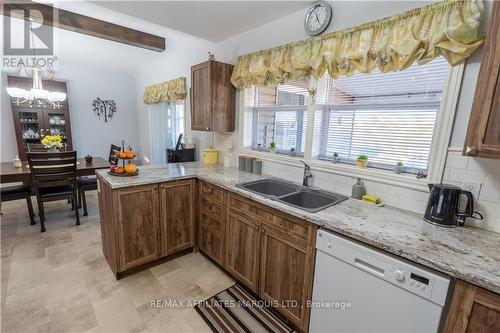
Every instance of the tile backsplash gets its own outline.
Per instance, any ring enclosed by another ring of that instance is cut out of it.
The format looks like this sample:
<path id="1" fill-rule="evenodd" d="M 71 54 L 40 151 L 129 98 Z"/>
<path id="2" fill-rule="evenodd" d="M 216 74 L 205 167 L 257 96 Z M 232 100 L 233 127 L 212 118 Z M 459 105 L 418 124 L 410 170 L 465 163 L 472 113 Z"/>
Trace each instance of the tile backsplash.
<path id="1" fill-rule="evenodd" d="M 457 149 L 450 149 L 447 157 L 443 179 L 443 183 L 453 184 L 461 187 L 463 181 L 481 182 L 481 187 L 478 198 L 476 200 L 475 210 L 480 212 L 484 216 L 484 220 L 478 221 L 471 219 L 467 219 L 467 224 L 494 231 L 500 233 L 500 160 L 477 158 L 461 156 L 461 152 Z M 428 192 L 404 188 L 371 181 L 363 181 L 368 193 L 377 195 L 388 205 L 424 214 Z M 350 195 L 355 178 L 317 171 L 313 169 L 313 178 L 309 181 L 312 187 L 333 191 L 346 195 Z M 302 180 L 303 168 L 284 165 L 278 162 L 263 161 L 263 173 L 273 176 L 283 178 L 297 182 Z"/>

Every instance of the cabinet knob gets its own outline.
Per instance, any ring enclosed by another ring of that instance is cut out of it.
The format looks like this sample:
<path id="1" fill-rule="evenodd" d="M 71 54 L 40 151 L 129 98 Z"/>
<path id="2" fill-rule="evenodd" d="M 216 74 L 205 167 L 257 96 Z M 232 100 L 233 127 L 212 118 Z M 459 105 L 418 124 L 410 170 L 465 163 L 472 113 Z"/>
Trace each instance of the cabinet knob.
<path id="1" fill-rule="evenodd" d="M 474 146 L 467 146 L 466 149 L 466 154 L 469 155 L 476 155 L 478 152 L 478 148 Z"/>

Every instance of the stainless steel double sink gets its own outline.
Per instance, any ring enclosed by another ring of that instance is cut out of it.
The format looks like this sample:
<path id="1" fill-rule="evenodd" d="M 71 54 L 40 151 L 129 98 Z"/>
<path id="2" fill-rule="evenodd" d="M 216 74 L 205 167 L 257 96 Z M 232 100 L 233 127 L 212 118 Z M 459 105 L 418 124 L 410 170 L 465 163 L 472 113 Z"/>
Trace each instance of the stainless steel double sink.
<path id="1" fill-rule="evenodd" d="M 241 183 L 235 185 L 239 188 L 244 189 L 273 200 L 279 201 L 305 211 L 313 213 L 320 211 L 348 199 L 348 197 L 340 194 L 317 190 L 309 189 L 308 187 L 296 185 L 292 183 L 273 178 L 259 180 Z"/>

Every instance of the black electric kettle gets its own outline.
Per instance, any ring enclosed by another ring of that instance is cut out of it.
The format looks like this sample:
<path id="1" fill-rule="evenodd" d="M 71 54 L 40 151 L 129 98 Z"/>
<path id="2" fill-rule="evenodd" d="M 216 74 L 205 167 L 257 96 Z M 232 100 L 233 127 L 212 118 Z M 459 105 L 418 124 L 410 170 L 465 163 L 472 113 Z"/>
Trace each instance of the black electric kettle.
<path id="1" fill-rule="evenodd" d="M 474 200 L 471 192 L 462 190 L 462 189 L 456 186 L 444 184 L 429 184 L 430 193 L 428 198 L 426 210 L 424 216 L 424 220 L 430 223 L 446 227 L 456 227 L 458 224 L 462 226 L 465 222 L 465 218 L 470 217 L 482 220 L 483 216 L 479 213 L 474 211 Z M 467 199 L 467 203 L 464 212 L 459 212 L 460 199 L 462 195 L 465 195 Z"/>

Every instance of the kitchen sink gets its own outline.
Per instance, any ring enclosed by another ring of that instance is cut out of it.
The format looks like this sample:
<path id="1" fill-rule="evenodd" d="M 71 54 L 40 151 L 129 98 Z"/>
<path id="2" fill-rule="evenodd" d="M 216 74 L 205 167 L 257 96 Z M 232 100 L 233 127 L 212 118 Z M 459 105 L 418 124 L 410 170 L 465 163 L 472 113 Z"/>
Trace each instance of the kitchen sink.
<path id="1" fill-rule="evenodd" d="M 304 190 L 288 195 L 282 197 L 278 200 L 304 210 L 311 212 L 317 212 L 336 204 L 341 202 L 347 199 L 347 197 L 342 195 L 322 191 L 310 190 L 304 189 Z"/>
<path id="2" fill-rule="evenodd" d="M 276 179 L 265 179 L 243 183 L 236 185 L 236 186 L 253 192 L 259 194 L 266 196 L 271 196 L 278 197 L 289 194 L 294 193 L 298 191 L 298 186 L 287 182 Z"/>
<path id="3" fill-rule="evenodd" d="M 316 190 L 312 190 L 306 187 L 293 184 L 294 183 L 272 178 L 254 181 L 241 183 L 235 186 L 269 198 L 295 207 L 312 213 L 320 211 L 331 206 L 339 203 L 347 199 L 347 197 L 339 194 Z"/>

